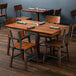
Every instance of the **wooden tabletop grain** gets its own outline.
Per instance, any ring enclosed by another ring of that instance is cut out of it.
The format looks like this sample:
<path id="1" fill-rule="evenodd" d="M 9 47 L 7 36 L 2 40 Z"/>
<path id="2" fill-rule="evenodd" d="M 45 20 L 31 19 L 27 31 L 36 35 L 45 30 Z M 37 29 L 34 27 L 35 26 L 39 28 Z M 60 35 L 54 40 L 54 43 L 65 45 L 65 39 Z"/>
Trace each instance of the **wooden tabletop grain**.
<path id="1" fill-rule="evenodd" d="M 61 30 L 62 31 L 64 29 L 69 30 L 69 27 L 64 25 L 54 24 L 50 23 L 46 23 L 41 25 L 34 27 L 36 28 L 28 29 L 28 31 L 32 31 L 33 32 L 46 34 L 51 35 L 55 35 L 60 33 Z M 35 24 L 40 22 L 37 21 L 27 20 L 23 20 L 21 21 L 28 23 L 26 24 L 20 24 L 16 22 L 11 24 L 5 25 L 7 27 L 17 29 L 23 30 L 27 30 L 27 27 L 30 26 L 35 25 Z M 60 27 L 60 30 L 58 29 L 52 29 L 48 27 L 51 26 L 55 26 Z"/>

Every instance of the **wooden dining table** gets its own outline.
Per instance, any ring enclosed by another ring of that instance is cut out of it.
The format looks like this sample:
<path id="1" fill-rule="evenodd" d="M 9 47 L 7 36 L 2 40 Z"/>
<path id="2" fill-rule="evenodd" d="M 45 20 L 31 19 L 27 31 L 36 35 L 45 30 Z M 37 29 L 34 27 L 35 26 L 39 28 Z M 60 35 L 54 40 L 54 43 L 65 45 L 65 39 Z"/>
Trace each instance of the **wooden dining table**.
<path id="1" fill-rule="evenodd" d="M 51 9 L 46 9 L 34 8 L 27 8 L 29 9 L 24 9 L 21 11 L 26 12 L 35 12 L 36 14 L 36 21 L 39 21 L 39 13 L 43 13 L 51 11 Z"/>
<path id="2" fill-rule="evenodd" d="M 9 28 L 21 30 L 30 31 L 36 33 L 36 42 L 38 54 L 40 53 L 39 47 L 40 35 L 38 34 L 46 34 L 51 37 L 51 36 L 55 36 L 59 34 L 61 32 L 62 33 L 64 28 L 65 29 L 66 29 L 68 32 L 69 28 L 68 26 L 56 24 L 48 23 L 45 22 L 45 24 L 42 24 L 38 26 L 35 26 L 35 28 L 27 29 L 27 27 L 34 25 L 41 22 L 36 21 L 28 20 L 22 20 L 22 22 L 26 22 L 28 24 L 21 24 L 16 22 L 11 24 L 5 25 L 5 26 Z M 56 29 L 48 28 L 51 26 L 56 26 L 60 27 L 60 29 Z"/>

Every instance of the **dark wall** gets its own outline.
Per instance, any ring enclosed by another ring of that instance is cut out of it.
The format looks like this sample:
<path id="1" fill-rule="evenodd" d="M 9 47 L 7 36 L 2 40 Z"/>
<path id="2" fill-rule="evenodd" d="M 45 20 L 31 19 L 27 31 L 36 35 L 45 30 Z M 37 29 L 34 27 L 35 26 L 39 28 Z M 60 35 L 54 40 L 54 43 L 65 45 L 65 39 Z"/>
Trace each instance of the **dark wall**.
<path id="1" fill-rule="evenodd" d="M 9 17 L 14 16 L 15 16 L 15 13 L 13 9 L 13 6 L 17 4 L 22 4 L 24 9 L 31 7 L 45 8 L 54 9 L 56 9 L 61 8 L 62 10 L 61 15 L 62 19 L 61 17 L 61 22 L 67 24 L 71 23 L 71 19 L 70 12 L 72 9 L 76 9 L 75 5 L 76 7 L 76 0 L 2 0 L 4 4 L 5 3 L 7 2 L 8 3 L 8 7 L 7 12 Z M 29 16 L 32 16 L 33 20 L 35 17 L 35 13 L 30 13 L 26 12 L 24 13 L 23 14 L 23 15 L 31 17 Z M 41 22 L 43 19 L 44 21 L 44 17 L 45 18 L 43 14 L 41 14 L 40 17 Z"/>

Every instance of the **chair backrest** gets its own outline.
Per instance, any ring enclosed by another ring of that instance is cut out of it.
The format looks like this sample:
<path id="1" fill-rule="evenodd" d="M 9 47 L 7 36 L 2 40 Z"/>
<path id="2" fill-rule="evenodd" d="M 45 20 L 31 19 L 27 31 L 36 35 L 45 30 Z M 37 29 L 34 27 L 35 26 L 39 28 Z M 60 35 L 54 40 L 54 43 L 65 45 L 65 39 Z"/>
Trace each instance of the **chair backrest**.
<path id="1" fill-rule="evenodd" d="M 76 10 L 72 10 L 71 13 L 71 15 L 73 19 L 72 23 L 75 24 L 76 22 L 75 18 L 76 20 Z"/>
<path id="2" fill-rule="evenodd" d="M 12 17 L 12 18 L 5 19 L 5 24 L 8 25 L 6 24 L 11 24 L 15 22 L 16 22 L 16 17 Z M 14 36 L 12 37 L 17 38 L 18 38 L 17 31 L 18 30 L 12 29 L 13 34 Z M 11 36 L 9 34 L 10 28 L 8 28 L 8 36 Z"/>
<path id="3" fill-rule="evenodd" d="M 51 16 L 47 15 L 46 18 L 46 22 L 53 23 L 58 23 L 59 25 L 60 21 L 60 16 Z"/>
<path id="4" fill-rule="evenodd" d="M 3 9 L 5 9 L 5 13 L 6 15 L 7 3 L 4 4 L 0 4 L 0 8 L 1 12 L 0 11 L 1 15 L 3 13 Z"/>
<path id="5" fill-rule="evenodd" d="M 20 5 L 14 5 L 14 9 L 16 13 L 16 17 L 19 15 L 21 16 L 22 14 L 21 13 L 22 7 L 21 3 Z M 18 13 L 19 13 L 19 14 L 18 14 Z"/>
<path id="6" fill-rule="evenodd" d="M 70 26 L 68 31 L 68 33 L 66 29 L 63 30 L 62 40 L 62 44 L 64 47 L 65 43 L 65 41 L 68 45 L 70 41 Z"/>
<path id="7" fill-rule="evenodd" d="M 61 7 L 60 9 L 54 10 L 54 15 L 56 16 L 60 16 L 61 12 Z"/>
<path id="8" fill-rule="evenodd" d="M 71 16 L 76 16 L 76 10 L 72 10 L 71 12 Z"/>
<path id="9" fill-rule="evenodd" d="M 18 39 L 20 39 L 18 37 L 18 33 L 20 30 L 21 38 L 24 38 L 25 32 L 21 30 L 13 29 L 8 29 L 8 34 L 10 37 L 9 33 L 9 30 L 12 30 L 13 36 L 13 38 Z M 11 24 L 16 22 L 16 17 L 12 17 L 12 18 L 5 19 L 5 24 Z"/>
<path id="10" fill-rule="evenodd" d="M 14 47 L 15 42 L 13 36 L 14 36 L 13 31 L 13 29 L 10 29 L 9 33 L 10 35 L 10 37 L 12 41 L 12 47 Z M 19 30 L 17 33 L 18 39 L 18 43 L 20 44 L 20 48 L 19 46 L 20 50 L 22 47 L 22 43 L 21 36 L 21 32 Z"/>
<path id="11" fill-rule="evenodd" d="M 16 22 L 16 17 L 12 17 L 12 18 L 5 19 L 5 24 L 10 24 Z"/>

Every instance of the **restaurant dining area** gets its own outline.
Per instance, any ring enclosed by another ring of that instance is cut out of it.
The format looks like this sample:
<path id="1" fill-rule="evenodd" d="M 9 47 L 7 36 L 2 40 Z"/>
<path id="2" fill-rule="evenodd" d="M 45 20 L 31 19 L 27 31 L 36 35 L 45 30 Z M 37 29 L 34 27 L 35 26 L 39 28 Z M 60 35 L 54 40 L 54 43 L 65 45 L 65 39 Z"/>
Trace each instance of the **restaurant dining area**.
<path id="1" fill-rule="evenodd" d="M 75 6 L 76 2 L 75 0 L 0 0 L 0 76 L 43 76 L 76 76 L 76 35 L 76 10 Z"/>

